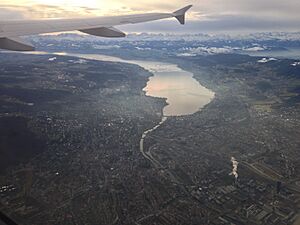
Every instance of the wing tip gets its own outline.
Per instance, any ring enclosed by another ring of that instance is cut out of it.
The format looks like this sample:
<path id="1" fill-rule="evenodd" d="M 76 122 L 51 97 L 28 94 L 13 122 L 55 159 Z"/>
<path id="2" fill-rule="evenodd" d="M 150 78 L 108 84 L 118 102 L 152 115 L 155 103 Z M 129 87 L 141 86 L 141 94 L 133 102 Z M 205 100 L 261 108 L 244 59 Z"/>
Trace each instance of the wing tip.
<path id="1" fill-rule="evenodd" d="M 190 5 L 186 6 L 174 12 L 173 13 L 174 17 L 180 22 L 180 24 L 184 25 L 185 23 L 185 16 L 186 12 L 194 5 Z"/>

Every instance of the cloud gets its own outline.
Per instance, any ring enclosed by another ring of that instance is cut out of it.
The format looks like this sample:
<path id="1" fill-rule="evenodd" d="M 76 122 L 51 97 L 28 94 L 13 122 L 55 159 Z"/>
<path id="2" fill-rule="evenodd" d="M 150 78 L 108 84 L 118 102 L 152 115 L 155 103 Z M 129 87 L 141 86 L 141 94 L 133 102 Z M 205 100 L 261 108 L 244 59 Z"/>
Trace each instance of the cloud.
<path id="1" fill-rule="evenodd" d="M 271 31 L 300 31 L 300 0 L 290 0 L 286 1 L 280 0 L 202 0 L 175 0 L 162 2 L 161 0 L 100 0 L 102 1 L 94 0 L 31 0 L 2 0 L 0 4 L 0 19 L 42 18 L 57 17 L 71 17 L 111 15 L 151 12 L 168 12 L 189 4 L 195 5 L 189 12 L 187 25 L 178 29 L 178 26 L 174 20 L 168 20 L 161 22 L 154 22 L 150 23 L 124 26 L 124 30 L 128 32 L 162 32 L 166 31 L 171 32 L 211 32 L 209 33 L 224 32 Z"/>
<path id="2" fill-rule="evenodd" d="M 92 16 L 93 14 L 93 10 L 92 8 L 82 7 L 77 7 L 73 9 L 67 9 L 63 7 L 52 5 L 50 5 L 36 4 L 32 6 L 30 5 L 21 6 L 17 5 L 5 4 L 7 5 L 0 5 L 0 17 L 2 14 L 2 12 L 8 12 L 10 13 L 6 17 L 2 17 L 2 19 L 17 19 L 15 15 L 19 15 L 18 18 L 19 20 L 20 14 L 22 18 L 31 19 L 44 18 L 48 18 L 77 17 Z"/>
<path id="3" fill-rule="evenodd" d="M 23 13 L 21 12 L 16 11 L 16 10 L 3 7 L 1 8 L 0 6 L 0 20 L 4 20 L 8 18 L 11 19 L 23 19 L 24 17 Z"/>
<path id="4" fill-rule="evenodd" d="M 296 20 L 289 20 L 269 19 L 246 16 L 238 15 L 221 15 L 219 16 L 212 16 L 208 17 L 204 20 L 195 20 L 187 21 L 186 25 L 178 28 L 177 21 L 174 20 L 158 21 L 143 24 L 129 25 L 125 25 L 119 28 L 129 32 L 166 32 L 170 33 L 174 32 L 183 33 L 242 33 L 252 32 L 271 31 L 299 31 L 299 22 Z"/>

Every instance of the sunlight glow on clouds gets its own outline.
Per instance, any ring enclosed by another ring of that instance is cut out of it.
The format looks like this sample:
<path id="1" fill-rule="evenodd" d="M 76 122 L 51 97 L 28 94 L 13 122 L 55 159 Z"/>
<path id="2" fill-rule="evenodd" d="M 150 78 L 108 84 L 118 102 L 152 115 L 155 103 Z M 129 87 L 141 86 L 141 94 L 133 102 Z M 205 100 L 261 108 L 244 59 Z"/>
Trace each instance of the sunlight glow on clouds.
<path id="1" fill-rule="evenodd" d="M 167 4 L 161 3 L 161 1 L 155 0 L 150 1 L 140 0 L 142 1 L 134 0 L 136 1 L 120 0 L 1 0 L 0 6 L 11 9 L 13 8 L 18 11 L 22 11 L 23 15 L 26 17 L 34 18 L 49 17 L 69 17 L 75 15 L 79 16 L 83 16 L 90 15 L 88 16 L 116 15 L 127 13 L 127 14 L 134 13 L 142 13 L 152 11 L 162 11 L 169 12 L 170 10 L 174 10 L 187 4 L 185 4 L 177 0 L 178 4 L 177 5 L 176 0 L 171 3 Z"/>
<path id="2" fill-rule="evenodd" d="M 179 30 L 184 32 L 188 31 L 195 32 L 220 32 L 233 30 L 270 31 L 300 31 L 300 1 L 298 0 L 215 0 L 174 0 L 170 1 L 152 0 L 0 0 L 0 19 L 17 19 L 24 18 L 28 19 L 41 18 L 50 18 L 98 16 L 102 16 L 128 14 L 150 12 L 170 12 L 186 5 L 193 4 L 194 6 L 189 12 L 187 26 L 179 28 L 173 25 L 173 21 L 166 21 L 143 24 L 136 26 L 137 32 L 147 30 L 154 32 L 162 32 L 166 31 L 170 32 Z M 134 26 L 128 26 L 134 30 Z"/>

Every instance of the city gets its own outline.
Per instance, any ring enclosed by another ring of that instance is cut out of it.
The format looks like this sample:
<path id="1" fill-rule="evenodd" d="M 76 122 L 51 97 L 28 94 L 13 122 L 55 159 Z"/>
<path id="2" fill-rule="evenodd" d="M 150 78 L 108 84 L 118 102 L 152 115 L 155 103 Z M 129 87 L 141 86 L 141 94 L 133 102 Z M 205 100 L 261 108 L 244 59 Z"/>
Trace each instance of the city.
<path id="1" fill-rule="evenodd" d="M 180 67 L 193 73 L 196 80 L 215 92 L 215 99 L 198 112 L 187 116 L 169 117 L 160 127 L 149 134 L 144 141 L 145 152 L 155 160 L 155 164 L 141 154 L 139 144 L 143 132 L 157 125 L 162 118 L 162 110 L 166 105 L 165 99 L 146 96 L 143 90 L 151 73 L 135 65 L 82 59 L 64 56 L 31 55 L 1 53 L 1 121 L 7 149 L 13 149 L 15 157 L 2 149 L 1 165 L 5 171 L 0 177 L 1 210 L 20 224 L 248 224 L 293 224 L 297 219 L 299 207 L 299 126 L 299 105 L 298 101 L 299 67 L 292 67 L 293 60 L 279 60 L 266 63 L 259 62 L 260 57 L 235 55 L 179 56 L 166 58 Z M 12 60 L 17 57 L 22 63 L 16 67 Z M 28 150 L 24 155 L 19 152 L 19 145 Z M 33 145 L 36 152 L 29 152 Z"/>

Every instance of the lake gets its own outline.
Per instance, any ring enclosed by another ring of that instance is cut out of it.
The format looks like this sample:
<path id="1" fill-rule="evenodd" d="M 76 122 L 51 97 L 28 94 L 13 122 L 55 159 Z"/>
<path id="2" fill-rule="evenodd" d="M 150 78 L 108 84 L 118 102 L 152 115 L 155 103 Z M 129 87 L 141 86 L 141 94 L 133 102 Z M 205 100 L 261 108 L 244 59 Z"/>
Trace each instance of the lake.
<path id="1" fill-rule="evenodd" d="M 163 116 L 181 116 L 193 114 L 198 111 L 207 104 L 214 98 L 214 92 L 206 88 L 193 78 L 193 74 L 178 67 L 177 65 L 169 63 L 154 61 L 130 60 L 126 60 L 119 58 L 105 55 L 93 54 L 62 53 L 55 53 L 53 54 L 72 56 L 81 58 L 105 61 L 129 63 L 136 64 L 153 73 L 153 76 L 149 78 L 146 87 L 143 88 L 147 96 L 165 98 L 168 105 L 163 108 Z"/>

